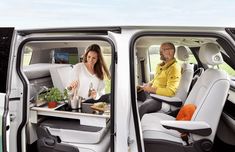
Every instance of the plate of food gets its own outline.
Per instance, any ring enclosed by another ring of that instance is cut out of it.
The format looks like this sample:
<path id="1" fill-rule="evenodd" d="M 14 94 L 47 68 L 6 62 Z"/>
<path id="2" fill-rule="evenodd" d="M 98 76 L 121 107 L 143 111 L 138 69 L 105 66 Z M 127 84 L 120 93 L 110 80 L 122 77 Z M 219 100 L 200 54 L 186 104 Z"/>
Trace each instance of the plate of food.
<path id="1" fill-rule="evenodd" d="M 107 106 L 107 103 L 103 102 L 99 102 L 95 103 L 90 107 L 94 110 L 96 110 L 100 112 L 104 112 Z"/>

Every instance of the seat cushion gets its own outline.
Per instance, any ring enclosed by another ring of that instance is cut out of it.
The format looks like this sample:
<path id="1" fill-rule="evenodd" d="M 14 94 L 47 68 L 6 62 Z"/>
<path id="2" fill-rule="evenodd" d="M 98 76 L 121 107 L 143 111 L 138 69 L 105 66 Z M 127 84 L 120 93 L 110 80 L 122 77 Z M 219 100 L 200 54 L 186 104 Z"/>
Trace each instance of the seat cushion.
<path id="1" fill-rule="evenodd" d="M 162 113 L 151 113 L 149 114 L 145 114 L 141 120 L 141 122 L 143 134 L 144 139 L 160 139 L 172 141 L 180 143 L 185 144 L 181 139 L 180 134 L 178 131 L 173 130 L 169 130 L 163 127 L 160 122 L 162 120 L 175 120 L 175 118 L 166 114 Z"/>
<path id="2" fill-rule="evenodd" d="M 192 117 L 194 112 L 196 109 L 196 105 L 195 105 L 191 103 L 187 104 L 184 105 L 184 106 L 180 108 L 180 110 L 177 115 L 176 120 L 181 120 L 190 121 Z"/>
<path id="3" fill-rule="evenodd" d="M 72 70 L 72 66 L 70 65 L 65 65 L 61 67 L 54 67 L 50 68 L 50 72 L 52 80 L 54 87 L 58 88 L 62 93 L 64 89 L 69 85 L 72 73 L 71 74 Z"/>
<path id="4" fill-rule="evenodd" d="M 76 143 L 62 142 L 62 143 L 71 145 L 77 147 L 79 150 L 79 152 L 107 152 L 110 146 L 110 134 L 108 131 L 106 134 L 100 142 L 95 144 L 84 144 Z"/>

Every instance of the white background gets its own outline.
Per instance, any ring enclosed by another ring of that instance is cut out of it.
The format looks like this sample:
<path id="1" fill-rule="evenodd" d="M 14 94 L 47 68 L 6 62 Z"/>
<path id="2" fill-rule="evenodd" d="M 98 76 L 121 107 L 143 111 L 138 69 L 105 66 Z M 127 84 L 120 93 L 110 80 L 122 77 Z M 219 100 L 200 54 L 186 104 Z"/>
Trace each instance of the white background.
<path id="1" fill-rule="evenodd" d="M 10 27 L 8 26 L 16 27 L 17 29 L 49 27 L 69 27 L 92 26 L 107 26 L 111 25 L 115 26 L 122 25 L 141 25 L 186 26 L 214 26 L 235 27 L 235 1 L 231 0 L 0 0 L 0 27 Z"/>

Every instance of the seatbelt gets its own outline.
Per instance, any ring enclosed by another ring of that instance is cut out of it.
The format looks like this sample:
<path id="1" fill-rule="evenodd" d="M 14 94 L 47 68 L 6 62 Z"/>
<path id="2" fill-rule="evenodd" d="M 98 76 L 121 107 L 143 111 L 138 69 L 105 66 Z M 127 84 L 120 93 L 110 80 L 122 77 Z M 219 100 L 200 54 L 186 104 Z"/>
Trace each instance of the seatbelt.
<path id="1" fill-rule="evenodd" d="M 144 63 L 145 59 L 143 58 L 144 59 L 140 59 L 141 71 L 142 83 L 146 83 L 145 72 Z"/>
<path id="2" fill-rule="evenodd" d="M 188 133 L 181 133 L 181 139 L 186 142 L 187 147 L 189 144 L 188 139 L 189 141 L 188 136 L 189 136 Z"/>

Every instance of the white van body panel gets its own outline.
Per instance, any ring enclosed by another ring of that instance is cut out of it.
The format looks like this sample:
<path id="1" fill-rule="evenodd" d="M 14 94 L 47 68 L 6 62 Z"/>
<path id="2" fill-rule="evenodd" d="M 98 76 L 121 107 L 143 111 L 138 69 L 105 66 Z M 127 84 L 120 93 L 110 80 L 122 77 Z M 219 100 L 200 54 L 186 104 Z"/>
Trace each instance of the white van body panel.
<path id="1" fill-rule="evenodd" d="M 133 37 L 142 32 L 170 32 L 211 33 L 215 33 L 224 37 L 234 45 L 234 40 L 223 28 L 217 27 L 167 27 L 139 26 L 123 26 L 120 33 L 109 31 L 107 35 L 94 35 L 97 37 L 102 37 L 107 38 L 112 41 L 115 46 L 115 51 L 117 54 L 117 61 L 112 61 L 115 65 L 115 69 L 114 73 L 115 75 L 114 90 L 115 88 L 114 105 L 115 109 L 114 126 L 115 133 L 114 138 L 114 152 L 138 152 L 138 147 L 136 131 L 132 107 L 132 101 L 130 65 L 134 63 L 135 67 L 135 83 L 140 85 L 141 80 L 136 78 L 141 74 L 140 67 L 136 65 L 142 57 L 149 63 L 148 52 L 148 48 L 155 42 L 150 42 L 144 46 L 135 47 L 134 54 L 137 54 L 134 61 L 130 61 L 130 45 Z M 57 38 L 74 37 L 78 37 L 82 35 L 75 33 L 56 33 L 35 33 L 24 36 L 17 35 L 14 40 L 12 46 L 10 77 L 11 81 L 9 98 L 14 99 L 9 102 L 9 118 L 10 122 L 9 141 L 7 141 L 9 148 L 9 152 L 17 152 L 17 135 L 18 129 L 22 121 L 24 88 L 22 81 L 19 76 L 17 70 L 17 55 L 20 44 L 25 40 L 32 38 L 44 38 L 53 37 Z M 28 152 L 26 145 L 31 144 L 37 140 L 36 128 L 36 124 L 27 124 L 30 120 L 30 103 L 28 102 L 27 101 L 26 122 L 21 132 L 21 152 Z M 150 81 L 150 69 L 148 65 L 145 65 L 146 75 L 146 79 Z M 144 152 L 144 142 L 141 130 L 139 134 L 141 141 L 142 152 Z M 28 85 L 27 87 L 30 88 L 27 78 L 22 69 L 20 69 L 22 74 Z M 5 98 L 5 94 L 0 93 L 1 102 Z M 4 107 L 0 107 L 0 113 L 3 112 Z M 30 100 L 28 95 L 27 100 L 28 101 Z M 29 89 L 27 94 L 30 94 Z M 140 130 L 142 125 L 139 125 Z M 30 136 L 25 135 L 30 133 Z"/>
<path id="2" fill-rule="evenodd" d="M 116 66 L 116 72 L 115 70 L 116 76 L 116 84 L 117 84 L 115 88 L 116 92 L 115 91 L 116 96 L 114 97 L 116 97 L 115 101 L 117 101 L 115 105 L 116 117 L 114 118 L 118 121 L 115 122 L 123 122 L 121 123 L 116 123 L 115 126 L 116 133 L 115 144 L 115 150 L 118 151 L 128 151 L 128 145 L 126 144 L 128 141 L 129 130 L 126 128 L 129 128 L 130 110 L 130 104 L 131 106 L 130 99 L 130 89 L 129 87 L 125 87 L 124 84 L 130 84 L 130 80 L 128 75 L 129 73 L 129 62 L 129 50 L 128 52 L 129 46 L 129 38 L 131 37 L 131 33 L 123 31 L 122 30 L 122 34 L 118 34 L 112 33 L 112 35 L 115 39 L 116 44 L 123 44 L 121 45 L 116 45 L 116 49 L 117 53 L 118 63 Z M 123 91 L 118 91 L 118 90 L 122 90 Z M 118 131 L 118 130 L 122 130 L 123 131 Z"/>

